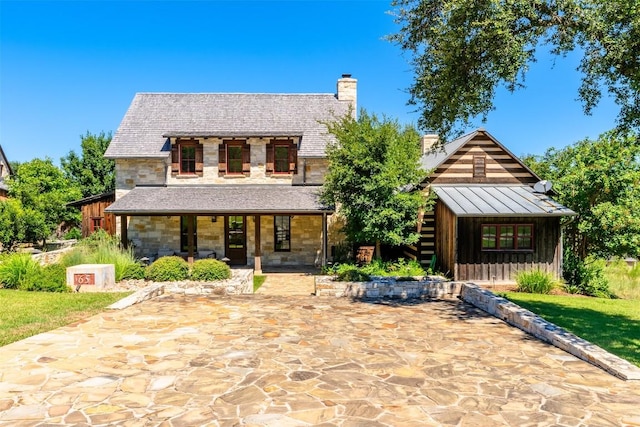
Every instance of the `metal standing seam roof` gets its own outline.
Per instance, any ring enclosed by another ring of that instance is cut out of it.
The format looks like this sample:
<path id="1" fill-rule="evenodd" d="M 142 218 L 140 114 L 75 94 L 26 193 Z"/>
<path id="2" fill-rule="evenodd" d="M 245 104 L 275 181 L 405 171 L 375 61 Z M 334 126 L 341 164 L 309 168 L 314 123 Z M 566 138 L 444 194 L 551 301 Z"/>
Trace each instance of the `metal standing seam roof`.
<path id="1" fill-rule="evenodd" d="M 351 103 L 347 101 L 339 101 L 334 94 L 269 94 L 227 93 L 138 93 L 134 97 L 104 156 L 108 158 L 122 158 L 167 157 L 171 153 L 167 141 L 168 136 L 281 136 L 300 136 L 299 157 L 324 157 L 327 142 L 333 140 L 323 123 L 348 114 Z"/>
<path id="2" fill-rule="evenodd" d="M 576 215 L 576 213 L 553 200 L 547 195 L 534 192 L 531 187 L 524 185 L 432 185 L 431 187 L 443 203 L 449 207 L 456 216 L 463 217 L 492 216 L 569 216 Z"/>
<path id="3" fill-rule="evenodd" d="M 333 209 L 322 205 L 319 200 L 320 186 L 301 186 L 273 185 L 223 185 L 201 186 L 136 187 L 106 208 L 105 212 L 120 215 L 152 215 L 203 214 L 207 215 L 236 213 L 241 214 L 266 214 L 285 213 L 290 214 L 331 213 Z"/>

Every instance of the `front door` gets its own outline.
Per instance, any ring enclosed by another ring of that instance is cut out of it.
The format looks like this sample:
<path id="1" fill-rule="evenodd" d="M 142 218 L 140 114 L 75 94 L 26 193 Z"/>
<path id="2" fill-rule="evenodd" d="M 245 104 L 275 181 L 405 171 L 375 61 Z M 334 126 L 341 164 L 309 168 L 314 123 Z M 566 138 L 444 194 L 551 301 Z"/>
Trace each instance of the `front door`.
<path id="1" fill-rule="evenodd" d="M 226 234 L 225 244 L 226 248 L 226 257 L 230 259 L 229 264 L 234 265 L 247 265 L 246 236 L 246 216 L 226 216 L 225 228 Z"/>
<path id="2" fill-rule="evenodd" d="M 189 251 L 189 222 L 193 223 L 192 224 L 193 230 L 192 229 L 193 237 L 193 251 L 196 252 L 197 250 L 197 217 L 193 215 L 186 216 L 180 216 L 181 243 L 180 250 L 185 253 Z"/>

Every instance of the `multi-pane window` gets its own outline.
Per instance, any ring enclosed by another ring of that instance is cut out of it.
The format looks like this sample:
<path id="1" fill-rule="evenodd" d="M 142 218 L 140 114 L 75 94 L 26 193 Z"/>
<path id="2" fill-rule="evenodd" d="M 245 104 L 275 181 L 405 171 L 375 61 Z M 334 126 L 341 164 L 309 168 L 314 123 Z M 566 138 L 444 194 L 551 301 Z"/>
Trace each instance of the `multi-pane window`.
<path id="1" fill-rule="evenodd" d="M 197 140 L 193 139 L 182 140 L 178 139 L 172 147 L 172 174 L 177 175 L 195 175 L 202 176 L 203 170 L 203 146 Z"/>
<path id="2" fill-rule="evenodd" d="M 482 250 L 501 250 L 505 251 L 516 250 L 533 250 L 533 224 L 484 224 L 482 227 Z"/>
<path id="3" fill-rule="evenodd" d="M 250 145 L 243 140 L 226 140 L 219 145 L 218 170 L 220 176 L 231 175 L 239 176 L 240 175 L 250 176 L 251 168 L 251 164 Z"/>
<path id="4" fill-rule="evenodd" d="M 242 145 L 230 144 L 227 147 L 227 173 L 234 174 L 240 174 L 243 172 L 243 168 Z"/>
<path id="5" fill-rule="evenodd" d="M 267 144 L 266 151 L 266 171 L 267 175 L 272 174 L 297 174 L 297 146 L 292 139 L 283 139 L 281 140 L 273 140 Z"/>
<path id="6" fill-rule="evenodd" d="M 196 158 L 196 149 L 195 145 L 191 144 L 181 144 L 180 149 L 180 174 L 195 174 Z"/>
<path id="7" fill-rule="evenodd" d="M 291 229 L 290 216 L 275 216 L 274 219 L 275 248 L 275 251 L 291 251 L 291 238 L 290 231 Z"/>
<path id="8" fill-rule="evenodd" d="M 92 217 L 91 220 L 91 233 L 100 229 L 104 229 L 104 217 Z"/>

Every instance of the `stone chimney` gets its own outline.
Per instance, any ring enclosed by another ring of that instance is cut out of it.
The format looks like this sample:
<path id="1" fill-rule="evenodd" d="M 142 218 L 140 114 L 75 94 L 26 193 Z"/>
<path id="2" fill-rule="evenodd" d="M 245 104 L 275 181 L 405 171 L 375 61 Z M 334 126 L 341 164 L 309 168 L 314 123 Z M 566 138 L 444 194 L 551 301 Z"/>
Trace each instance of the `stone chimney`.
<path id="1" fill-rule="evenodd" d="M 351 103 L 353 107 L 353 111 L 354 117 L 357 112 L 357 80 L 351 77 L 351 74 L 342 74 L 342 76 L 337 82 L 337 99 L 340 101 L 347 101 Z"/>
<path id="2" fill-rule="evenodd" d="M 437 145 L 439 138 L 437 134 L 426 134 L 422 136 L 421 143 L 422 154 L 425 154 L 432 151 L 435 145 Z"/>

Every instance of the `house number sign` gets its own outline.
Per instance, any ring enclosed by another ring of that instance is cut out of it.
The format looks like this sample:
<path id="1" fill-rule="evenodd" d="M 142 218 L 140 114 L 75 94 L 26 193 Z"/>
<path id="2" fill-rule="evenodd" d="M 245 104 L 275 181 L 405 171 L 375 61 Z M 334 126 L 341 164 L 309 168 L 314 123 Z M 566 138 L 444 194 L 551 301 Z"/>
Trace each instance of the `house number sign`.
<path id="1" fill-rule="evenodd" d="M 77 273 L 79 274 L 74 274 L 74 285 L 80 286 L 81 285 L 95 285 L 95 274 L 93 273 Z"/>

